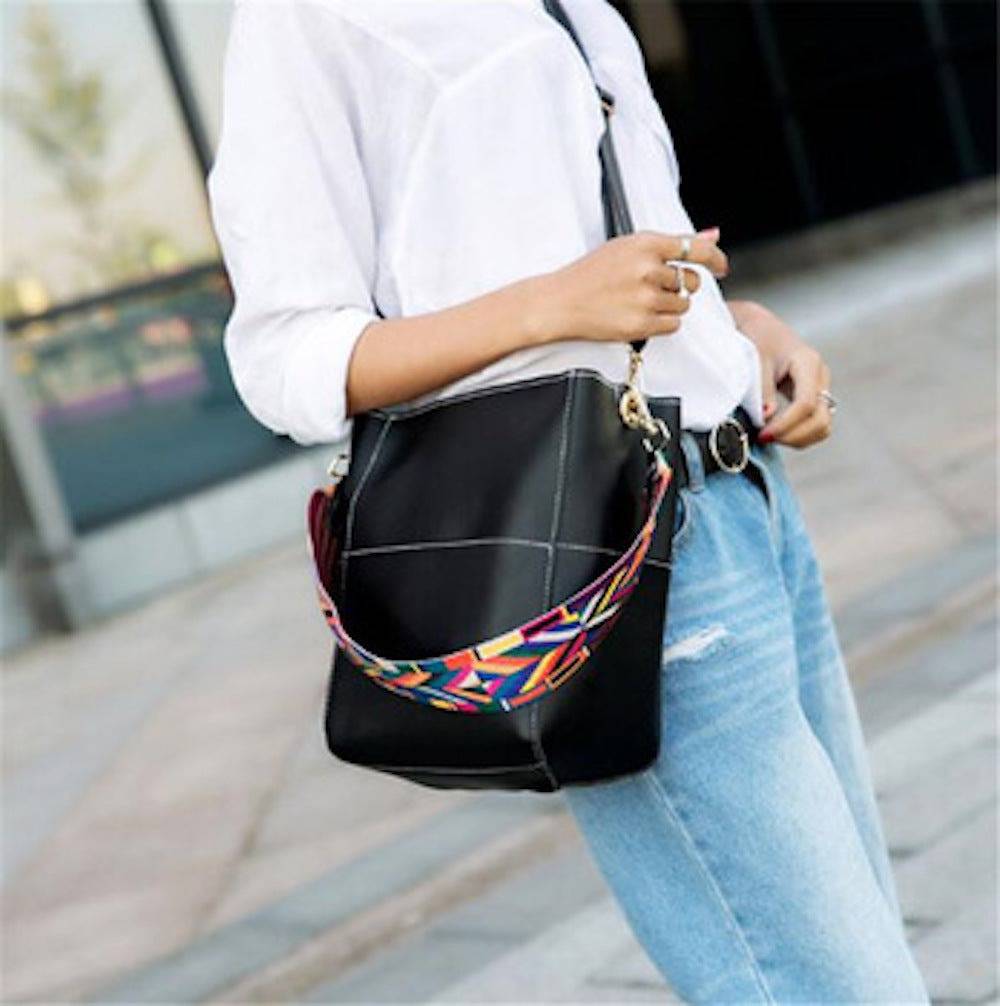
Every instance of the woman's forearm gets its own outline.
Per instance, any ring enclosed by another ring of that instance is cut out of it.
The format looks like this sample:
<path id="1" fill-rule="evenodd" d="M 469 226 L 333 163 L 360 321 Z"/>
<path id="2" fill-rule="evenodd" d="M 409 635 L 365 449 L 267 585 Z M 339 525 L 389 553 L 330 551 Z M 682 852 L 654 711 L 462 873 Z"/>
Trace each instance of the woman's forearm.
<path id="1" fill-rule="evenodd" d="M 667 264 L 686 248 L 688 261 L 706 266 L 716 275 L 724 275 L 728 268 L 726 257 L 714 239 L 691 235 L 687 247 L 680 237 L 641 231 L 606 242 L 595 250 L 557 270 L 524 279 L 458 305 L 424 315 L 372 321 L 357 339 L 347 371 L 347 415 L 410 400 L 476 371 L 517 350 L 575 337 L 592 341 L 632 341 L 676 332 L 691 300 L 677 294 L 679 280 L 691 295 L 701 282 L 696 271 Z"/>
<path id="2" fill-rule="evenodd" d="M 368 325 L 355 344 L 348 371 L 348 415 L 413 399 L 474 372 L 519 349 L 542 343 L 559 336 L 559 323 L 542 315 L 539 306 L 544 303 L 544 277 L 530 277 L 450 308 L 418 316 L 382 319 Z"/>
<path id="3" fill-rule="evenodd" d="M 741 331 L 752 327 L 756 319 L 768 313 L 766 308 L 757 302 L 748 300 L 725 299 L 725 302 L 736 325 Z"/>

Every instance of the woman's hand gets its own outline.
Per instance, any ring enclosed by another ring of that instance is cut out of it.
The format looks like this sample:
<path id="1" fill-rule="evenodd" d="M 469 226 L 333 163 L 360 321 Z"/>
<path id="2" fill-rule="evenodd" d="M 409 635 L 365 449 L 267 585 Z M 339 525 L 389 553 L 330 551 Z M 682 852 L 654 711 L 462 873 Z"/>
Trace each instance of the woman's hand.
<path id="1" fill-rule="evenodd" d="M 774 441 L 800 449 L 828 438 L 832 428 L 832 414 L 828 403 L 820 394 L 821 390 L 830 388 L 830 370 L 818 351 L 806 342 L 788 325 L 764 306 L 752 301 L 726 301 L 737 326 L 757 346 L 761 359 L 765 425 L 758 436 L 765 443 Z M 790 400 L 788 407 L 775 417 L 778 390 Z"/>
<path id="2" fill-rule="evenodd" d="M 593 251 L 566 266 L 537 278 L 535 305 L 531 323 L 536 344 L 574 338 L 596 341 L 630 341 L 676 332 L 691 300 L 679 294 L 679 265 L 685 288 L 692 294 L 700 287 L 700 275 L 678 261 L 682 251 L 682 236 L 643 231 L 610 240 Z M 720 277 L 728 273 L 728 261 L 715 238 L 689 234 L 690 250 L 685 263 L 698 263 Z"/>

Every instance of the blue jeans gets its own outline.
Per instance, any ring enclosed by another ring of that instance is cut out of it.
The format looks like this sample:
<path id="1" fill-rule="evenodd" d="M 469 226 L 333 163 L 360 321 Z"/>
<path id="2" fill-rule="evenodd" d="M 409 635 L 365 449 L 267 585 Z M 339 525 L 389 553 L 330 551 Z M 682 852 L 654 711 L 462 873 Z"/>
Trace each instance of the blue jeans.
<path id="1" fill-rule="evenodd" d="M 906 941 L 857 710 L 810 538 L 776 446 L 753 446 L 751 460 L 767 491 L 745 477 L 720 472 L 706 478 L 694 441 L 685 433 L 682 441 L 691 483 L 680 490 L 674 529 L 673 570 L 662 661 L 663 733 L 661 754 L 650 769 L 618 779 L 562 791 L 591 851 L 644 949 L 679 995 L 691 1003 L 928 1003 L 928 995 Z"/>

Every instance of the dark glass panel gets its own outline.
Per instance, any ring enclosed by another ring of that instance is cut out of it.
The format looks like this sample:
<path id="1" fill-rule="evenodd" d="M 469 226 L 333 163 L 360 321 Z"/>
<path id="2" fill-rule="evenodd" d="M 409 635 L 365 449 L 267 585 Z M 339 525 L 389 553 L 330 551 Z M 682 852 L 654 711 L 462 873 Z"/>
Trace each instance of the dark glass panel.
<path id="1" fill-rule="evenodd" d="M 670 4 L 670 0 L 637 0 L 648 5 L 641 13 L 622 7 L 648 51 L 662 48 L 662 40 L 649 38 L 659 25 L 649 7 L 672 7 L 679 16 L 683 58 L 666 67 L 650 60 L 649 79 L 672 132 L 681 169 L 683 201 L 696 224 L 720 222 L 730 243 L 792 229 L 805 223 L 804 211 L 786 147 L 780 111 L 772 101 L 768 75 L 757 40 L 753 14 L 747 2 Z M 664 10 L 662 30 L 668 30 L 671 21 Z"/>
<path id="2" fill-rule="evenodd" d="M 980 172 L 994 172 L 997 167 L 998 80 L 997 75 L 997 3 L 978 0 L 951 1 L 940 4 L 951 60 L 955 70 Z"/>
<path id="3" fill-rule="evenodd" d="M 864 0 L 810 0 L 806 2 L 770 2 L 763 6 L 773 27 L 788 87 L 792 93 L 820 89 L 826 84 L 847 78 L 889 75 L 932 60 L 930 41 L 919 2 Z"/>
<path id="4" fill-rule="evenodd" d="M 829 216 L 836 216 L 927 192 L 957 179 L 958 166 L 934 68 L 929 67 L 923 71 L 892 75 L 873 89 L 865 80 L 841 84 L 800 110 L 800 119 L 815 178 Z"/>

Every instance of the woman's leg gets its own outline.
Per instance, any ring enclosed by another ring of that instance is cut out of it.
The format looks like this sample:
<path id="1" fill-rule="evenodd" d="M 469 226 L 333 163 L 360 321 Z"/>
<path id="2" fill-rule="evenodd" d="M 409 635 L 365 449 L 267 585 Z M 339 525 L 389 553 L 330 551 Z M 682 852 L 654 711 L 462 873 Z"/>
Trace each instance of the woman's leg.
<path id="1" fill-rule="evenodd" d="M 677 534 L 663 665 L 664 731 L 660 757 L 650 769 L 619 780 L 566 789 L 565 796 L 588 844 L 643 946 L 679 994 L 691 1002 L 927 1003 L 927 997 L 895 915 L 879 886 L 836 769 L 805 715 L 799 699 L 795 622 L 777 546 L 775 522 L 763 493 L 746 478 L 721 475 L 704 482 L 694 445 L 684 440 L 692 481 L 682 494 L 684 514 Z"/>
<path id="2" fill-rule="evenodd" d="M 805 715 L 835 768 L 882 891 L 902 925 L 902 915 L 873 784 L 867 750 L 854 695 L 828 601 L 820 567 L 794 490 L 789 485 L 778 448 L 772 446 L 755 451 L 755 458 L 762 466 L 780 529 L 777 544 L 784 581 L 793 617 L 800 701 Z"/>

